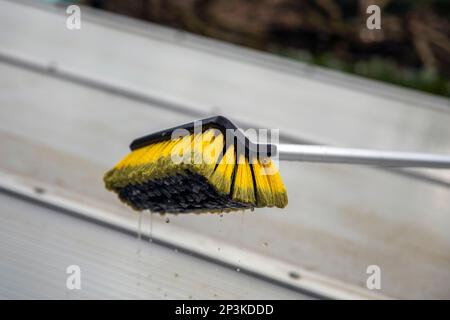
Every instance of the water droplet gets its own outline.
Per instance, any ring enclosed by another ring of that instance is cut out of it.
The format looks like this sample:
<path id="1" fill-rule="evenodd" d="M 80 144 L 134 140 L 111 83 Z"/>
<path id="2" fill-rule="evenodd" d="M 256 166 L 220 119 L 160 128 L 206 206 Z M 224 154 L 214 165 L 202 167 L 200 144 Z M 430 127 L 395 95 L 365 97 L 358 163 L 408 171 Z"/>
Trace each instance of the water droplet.
<path id="1" fill-rule="evenodd" d="M 138 236 L 138 243 L 137 254 L 140 255 L 141 249 L 141 240 L 142 234 L 141 236 L 142 222 L 142 214 L 143 213 L 139 212 L 138 221 L 138 228 L 137 232 Z"/>
<path id="2" fill-rule="evenodd" d="M 142 214 L 143 213 L 139 212 L 138 219 L 138 239 L 141 240 L 141 236 L 142 220 Z"/>
<path id="3" fill-rule="evenodd" d="M 240 268 L 236 268 L 236 271 L 239 272 L 240 272 Z"/>
<path id="4" fill-rule="evenodd" d="M 34 187 L 34 192 L 38 194 L 44 194 L 46 191 L 44 188 L 38 187 Z"/>
<path id="5" fill-rule="evenodd" d="M 150 216 L 150 221 L 149 238 L 149 242 L 152 243 L 153 241 L 153 215 L 149 210 L 148 212 Z"/>

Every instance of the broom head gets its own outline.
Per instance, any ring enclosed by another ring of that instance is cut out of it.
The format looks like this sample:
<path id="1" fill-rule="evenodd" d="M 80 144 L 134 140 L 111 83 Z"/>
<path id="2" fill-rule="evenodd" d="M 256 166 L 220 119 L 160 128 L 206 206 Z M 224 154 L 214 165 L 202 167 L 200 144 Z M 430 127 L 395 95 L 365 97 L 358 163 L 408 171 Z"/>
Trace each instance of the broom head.
<path id="1" fill-rule="evenodd" d="M 276 146 L 268 144 L 254 144 L 229 120 L 221 116 L 217 116 L 168 129 L 134 140 L 130 146 L 131 152 L 104 175 L 105 188 L 116 193 L 121 201 L 135 209 L 161 213 L 216 212 L 225 212 L 249 209 L 256 207 L 277 207 L 282 208 L 287 205 L 287 193 L 276 166 L 270 156 L 276 153 Z"/>

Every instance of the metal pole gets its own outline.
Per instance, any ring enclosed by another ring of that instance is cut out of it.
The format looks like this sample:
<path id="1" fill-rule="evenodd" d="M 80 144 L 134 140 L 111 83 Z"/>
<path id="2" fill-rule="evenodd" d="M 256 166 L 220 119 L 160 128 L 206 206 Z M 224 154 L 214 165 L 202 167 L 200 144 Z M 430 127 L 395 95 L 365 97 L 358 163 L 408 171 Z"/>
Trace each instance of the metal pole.
<path id="1" fill-rule="evenodd" d="M 352 149 L 323 146 L 284 144 L 283 144 L 278 145 L 279 159 L 289 161 L 333 163 L 350 164 L 357 164 L 390 167 L 412 167 L 435 168 L 445 168 L 450 169 L 450 155 L 443 155 L 420 153 L 399 152 L 391 151 L 384 151 L 361 149 Z"/>

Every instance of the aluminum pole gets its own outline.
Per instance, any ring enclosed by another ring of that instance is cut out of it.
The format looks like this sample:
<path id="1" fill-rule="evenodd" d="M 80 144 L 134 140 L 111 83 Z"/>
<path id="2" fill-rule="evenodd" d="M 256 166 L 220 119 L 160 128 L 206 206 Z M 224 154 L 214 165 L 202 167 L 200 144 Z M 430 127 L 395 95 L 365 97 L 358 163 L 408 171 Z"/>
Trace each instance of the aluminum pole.
<path id="1" fill-rule="evenodd" d="M 400 152 L 392 151 L 385 151 L 362 149 L 353 149 L 323 146 L 284 144 L 278 145 L 279 159 L 287 161 L 313 162 L 369 165 L 387 167 L 412 167 L 435 168 L 445 168 L 450 169 L 450 155 L 444 155 L 421 153 Z"/>

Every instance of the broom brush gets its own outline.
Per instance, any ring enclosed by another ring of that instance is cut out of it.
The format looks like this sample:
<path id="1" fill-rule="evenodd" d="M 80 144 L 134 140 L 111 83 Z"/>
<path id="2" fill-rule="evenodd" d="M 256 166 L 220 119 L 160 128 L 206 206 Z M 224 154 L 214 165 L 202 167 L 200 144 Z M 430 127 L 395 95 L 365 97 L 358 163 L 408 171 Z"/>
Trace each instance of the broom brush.
<path id="1" fill-rule="evenodd" d="M 274 159 L 290 161 L 355 164 L 392 167 L 450 168 L 450 156 L 429 154 L 340 148 L 325 146 L 281 144 L 280 145 L 252 143 L 231 121 L 224 117 L 218 116 L 160 131 L 134 140 L 130 146 L 131 152 L 104 175 L 105 188 L 116 193 L 120 200 L 136 210 L 148 210 L 161 213 L 179 213 L 226 212 L 264 207 L 273 207 L 284 208 L 288 202 L 287 193 Z"/>

